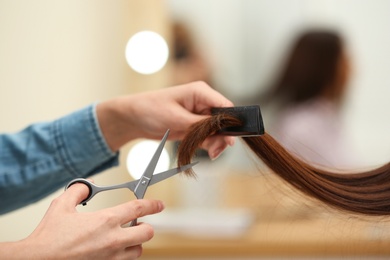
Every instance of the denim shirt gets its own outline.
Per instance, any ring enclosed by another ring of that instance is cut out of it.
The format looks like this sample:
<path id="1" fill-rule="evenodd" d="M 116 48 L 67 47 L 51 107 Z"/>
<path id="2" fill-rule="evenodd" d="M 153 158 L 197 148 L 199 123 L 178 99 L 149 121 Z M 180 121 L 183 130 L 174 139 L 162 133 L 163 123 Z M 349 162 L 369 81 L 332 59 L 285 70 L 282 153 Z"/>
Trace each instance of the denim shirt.
<path id="1" fill-rule="evenodd" d="M 65 186 L 72 179 L 78 177 L 86 177 L 104 170 L 110 167 L 118 165 L 118 153 L 111 152 L 101 132 L 96 115 L 95 105 L 91 105 L 80 110 L 51 122 L 33 124 L 18 133 L 0 135 L 0 214 L 14 210 L 34 202 Z"/>

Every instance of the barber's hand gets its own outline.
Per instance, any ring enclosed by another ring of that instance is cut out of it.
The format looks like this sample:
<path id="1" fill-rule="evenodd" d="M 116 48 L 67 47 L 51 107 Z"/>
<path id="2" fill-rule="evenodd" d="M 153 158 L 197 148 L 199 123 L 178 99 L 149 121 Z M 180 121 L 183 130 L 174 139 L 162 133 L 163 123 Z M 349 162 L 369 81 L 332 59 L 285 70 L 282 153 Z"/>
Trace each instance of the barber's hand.
<path id="1" fill-rule="evenodd" d="M 136 226 L 124 228 L 120 226 L 136 218 L 151 214 L 157 213 L 162 211 L 164 207 L 162 202 L 153 200 L 134 200 L 118 206 L 90 213 L 80 213 L 76 211 L 76 207 L 81 201 L 87 197 L 88 189 L 84 184 L 74 184 L 59 197 L 53 201 L 46 214 L 39 225 L 33 233 L 23 241 L 24 245 L 22 250 L 26 251 L 28 259 L 136 259 L 142 254 L 142 244 L 152 238 L 154 234 L 152 227 L 148 224 L 142 223 Z"/>
<path id="2" fill-rule="evenodd" d="M 160 139 L 167 129 L 171 130 L 169 139 L 179 140 L 183 138 L 185 133 L 192 124 L 204 118 L 211 113 L 211 108 L 216 107 L 226 107 L 233 106 L 232 102 L 203 82 L 194 82 L 187 84 L 133 95 L 114 99 L 98 104 L 97 109 L 98 120 L 108 144 L 114 152 L 118 150 L 122 145 L 131 140 L 137 138 L 147 138 Z M 216 158 L 227 146 L 234 144 L 234 137 L 220 136 L 214 136 L 207 139 L 202 147 L 208 151 L 211 158 Z"/>

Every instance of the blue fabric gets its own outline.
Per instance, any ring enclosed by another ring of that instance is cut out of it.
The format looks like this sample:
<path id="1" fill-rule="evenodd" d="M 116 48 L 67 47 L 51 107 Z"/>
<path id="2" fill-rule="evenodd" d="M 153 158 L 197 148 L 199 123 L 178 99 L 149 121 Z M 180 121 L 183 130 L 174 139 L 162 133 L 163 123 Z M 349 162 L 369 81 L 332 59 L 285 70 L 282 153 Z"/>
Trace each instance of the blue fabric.
<path id="1" fill-rule="evenodd" d="M 36 201 L 65 186 L 71 180 L 78 177 L 87 177 L 111 167 L 118 165 L 118 153 L 111 152 L 100 130 L 96 115 L 95 104 L 87 107 L 54 121 L 34 124 L 17 133 L 0 135 L 0 214 L 14 210 Z"/>

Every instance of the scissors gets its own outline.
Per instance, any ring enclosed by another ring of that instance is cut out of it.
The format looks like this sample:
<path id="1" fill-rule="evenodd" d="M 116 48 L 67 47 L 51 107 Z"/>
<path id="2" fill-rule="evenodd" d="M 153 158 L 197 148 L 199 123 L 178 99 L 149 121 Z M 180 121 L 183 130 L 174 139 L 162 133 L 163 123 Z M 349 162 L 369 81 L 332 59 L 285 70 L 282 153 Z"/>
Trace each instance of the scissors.
<path id="1" fill-rule="evenodd" d="M 97 193 L 104 191 L 125 188 L 127 188 L 132 191 L 135 195 L 137 199 L 143 199 L 147 189 L 150 186 L 175 175 L 192 167 L 199 162 L 196 162 L 162 172 L 153 175 L 155 169 L 169 134 L 169 128 L 165 134 L 161 141 L 152 158 L 140 179 L 133 181 L 121 184 L 108 186 L 99 186 L 87 180 L 88 179 L 79 178 L 72 180 L 65 188 L 66 191 L 71 185 L 78 183 L 82 183 L 86 185 L 89 189 L 89 193 L 86 199 L 79 203 L 85 206 L 88 201 L 92 199 Z M 130 223 L 130 226 L 133 226 L 137 224 L 137 218 Z"/>

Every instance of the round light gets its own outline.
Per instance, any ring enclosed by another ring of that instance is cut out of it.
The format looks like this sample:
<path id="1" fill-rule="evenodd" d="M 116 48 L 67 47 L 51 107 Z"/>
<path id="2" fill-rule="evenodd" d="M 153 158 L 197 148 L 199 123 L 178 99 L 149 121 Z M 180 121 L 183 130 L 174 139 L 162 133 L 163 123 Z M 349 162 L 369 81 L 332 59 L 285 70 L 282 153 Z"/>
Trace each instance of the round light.
<path id="1" fill-rule="evenodd" d="M 160 70 L 166 63 L 168 59 L 169 51 L 168 46 L 166 42 L 163 37 L 156 33 L 151 31 L 141 31 L 132 36 L 128 42 L 126 48 L 125 54 L 127 62 L 132 69 L 139 73 L 144 74 L 151 74 L 156 72 Z"/>
<path id="2" fill-rule="evenodd" d="M 149 140 L 145 140 L 147 141 L 142 141 L 134 145 L 130 150 L 127 157 L 127 169 L 130 174 L 134 179 L 138 179 L 142 176 L 152 157 L 159 144 L 158 142 Z M 169 168 L 170 160 L 169 155 L 165 147 L 162 152 L 156 167 L 155 174 L 160 172 L 165 171 Z"/>

